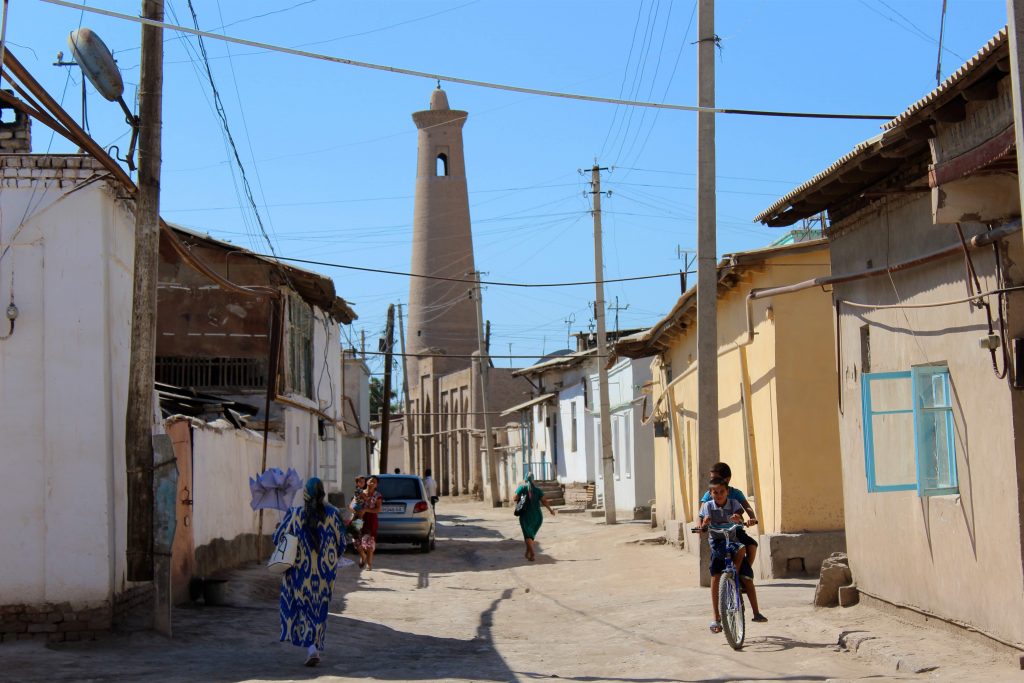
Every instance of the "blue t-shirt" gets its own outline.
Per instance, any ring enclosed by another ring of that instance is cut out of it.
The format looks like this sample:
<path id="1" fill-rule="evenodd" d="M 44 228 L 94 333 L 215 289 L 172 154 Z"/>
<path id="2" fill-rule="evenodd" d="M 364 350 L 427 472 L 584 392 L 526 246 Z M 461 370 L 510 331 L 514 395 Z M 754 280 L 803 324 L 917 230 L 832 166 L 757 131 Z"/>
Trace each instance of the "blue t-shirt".
<path id="1" fill-rule="evenodd" d="M 736 488 L 729 486 L 728 489 L 728 499 L 737 501 L 742 507 L 747 501 L 747 500 L 743 492 Z M 706 491 L 700 500 L 700 503 L 704 503 L 710 501 L 711 499 L 710 491 Z"/>
<path id="2" fill-rule="evenodd" d="M 710 525 L 715 528 L 720 528 L 729 526 L 735 523 L 730 519 L 734 514 L 743 514 L 743 509 L 738 501 L 733 498 L 727 498 L 725 504 L 720 506 L 713 500 L 706 501 L 701 504 L 699 515 L 700 519 L 710 518 Z"/>

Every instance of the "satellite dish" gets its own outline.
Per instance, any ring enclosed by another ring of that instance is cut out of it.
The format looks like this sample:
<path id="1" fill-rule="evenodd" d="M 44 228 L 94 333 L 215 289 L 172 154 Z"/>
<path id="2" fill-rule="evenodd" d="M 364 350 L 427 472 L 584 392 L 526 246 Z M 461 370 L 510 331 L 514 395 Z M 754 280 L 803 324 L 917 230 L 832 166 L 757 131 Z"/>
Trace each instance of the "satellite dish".
<path id="1" fill-rule="evenodd" d="M 99 93 L 108 101 L 116 102 L 121 100 L 124 90 L 124 84 L 118 68 L 111 52 L 97 34 L 88 28 L 80 28 L 71 32 L 68 38 L 68 43 L 73 57 L 83 72 Z"/>

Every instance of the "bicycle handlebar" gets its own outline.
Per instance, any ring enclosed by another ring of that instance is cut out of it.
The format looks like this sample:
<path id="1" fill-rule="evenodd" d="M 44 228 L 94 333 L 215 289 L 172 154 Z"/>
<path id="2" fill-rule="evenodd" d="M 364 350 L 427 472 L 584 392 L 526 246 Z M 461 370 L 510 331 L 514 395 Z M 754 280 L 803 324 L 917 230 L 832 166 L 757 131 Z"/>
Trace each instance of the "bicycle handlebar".
<path id="1" fill-rule="evenodd" d="M 744 525 L 739 523 L 733 523 L 727 527 L 719 528 L 711 528 L 710 526 L 706 528 L 696 527 L 691 529 L 691 533 L 703 533 L 708 532 L 729 533 L 735 531 L 735 530 L 744 528 Z"/>

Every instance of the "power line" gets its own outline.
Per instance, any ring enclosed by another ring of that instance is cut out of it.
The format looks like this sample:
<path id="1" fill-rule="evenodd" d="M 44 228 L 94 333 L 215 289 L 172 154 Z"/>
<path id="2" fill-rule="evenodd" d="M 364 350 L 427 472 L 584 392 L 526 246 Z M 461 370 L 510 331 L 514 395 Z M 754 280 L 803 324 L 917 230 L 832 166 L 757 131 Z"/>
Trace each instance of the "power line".
<path id="1" fill-rule="evenodd" d="M 480 357 L 475 354 L 450 354 L 422 353 L 408 352 L 404 354 L 395 352 L 390 355 L 398 357 L 404 356 L 414 358 L 438 358 L 461 359 L 474 359 Z M 534 359 L 544 357 L 537 354 L 527 355 L 497 355 L 487 354 L 487 358 L 498 359 Z M 384 352 L 365 351 L 365 355 L 370 356 L 384 356 L 388 354 Z M 587 359 L 611 357 L 611 355 L 603 356 L 592 354 L 581 358 Z M 569 359 L 571 355 L 564 355 L 562 356 L 556 356 L 547 360 L 553 361 L 562 358 Z"/>
<path id="2" fill-rule="evenodd" d="M 381 269 L 290 257 L 270 254 L 260 254 L 255 252 L 250 255 L 272 260 L 277 260 L 366 272 L 461 283 L 476 284 L 477 280 L 419 274 L 385 269 Z M 595 281 L 576 281 L 553 283 L 521 283 L 494 281 L 479 281 L 483 285 L 500 286 L 526 288 L 543 288 L 594 285 Z M 678 271 L 673 273 L 655 274 L 602 280 L 603 283 L 609 283 L 646 280 L 678 277 Z"/>
<path id="3" fill-rule="evenodd" d="M 191 0 L 187 2 L 197 32 L 199 48 L 213 97 L 216 112 L 221 122 L 236 163 L 239 169 L 244 192 L 252 210 L 258 227 L 272 254 L 277 253 L 273 243 L 265 227 L 243 163 L 228 122 L 225 108 L 218 89 L 215 83 L 202 34 L 206 32 L 198 31 L 198 18 Z"/>
<path id="4" fill-rule="evenodd" d="M 94 8 L 62 0 L 40 0 L 46 3 L 106 16 L 132 22 L 272 51 L 345 65 L 444 82 L 540 96 L 591 102 L 692 112 L 778 117 L 860 120 L 891 120 L 895 116 L 885 115 L 822 113 L 723 108 L 626 100 L 524 87 L 470 79 L 343 58 L 214 33 L 98 8 Z"/>

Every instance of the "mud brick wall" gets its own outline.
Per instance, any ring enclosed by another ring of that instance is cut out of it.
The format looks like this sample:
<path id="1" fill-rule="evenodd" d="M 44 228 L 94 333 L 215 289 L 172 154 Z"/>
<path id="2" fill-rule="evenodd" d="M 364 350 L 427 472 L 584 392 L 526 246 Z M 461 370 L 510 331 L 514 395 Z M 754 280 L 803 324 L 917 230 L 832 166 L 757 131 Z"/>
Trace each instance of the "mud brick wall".
<path id="1" fill-rule="evenodd" d="M 111 627 L 111 611 L 109 606 L 83 610 L 74 610 L 69 602 L 56 604 L 0 606 L 0 637 L 4 643 L 19 640 L 44 640 L 48 642 L 59 642 L 95 639 L 100 633 L 108 631 Z"/>
<path id="2" fill-rule="evenodd" d="M 114 624 L 124 619 L 128 614 L 141 609 L 150 609 L 154 599 L 152 584 L 145 584 L 121 593 L 115 598 L 113 608 L 108 604 L 88 609 L 75 609 L 69 602 L 28 605 L 12 605 L 0 606 L 0 643 L 21 640 L 43 640 L 50 642 L 93 640 L 110 630 Z"/>

